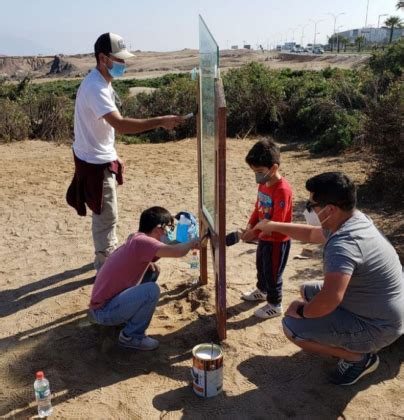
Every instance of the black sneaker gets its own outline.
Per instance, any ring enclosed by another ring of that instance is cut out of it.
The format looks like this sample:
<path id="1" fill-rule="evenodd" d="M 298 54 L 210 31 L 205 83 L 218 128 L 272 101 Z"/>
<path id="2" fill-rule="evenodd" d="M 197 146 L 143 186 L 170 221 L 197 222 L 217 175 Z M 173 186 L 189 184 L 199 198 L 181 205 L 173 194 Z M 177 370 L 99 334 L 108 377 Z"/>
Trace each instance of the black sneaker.
<path id="1" fill-rule="evenodd" d="M 376 370 L 379 364 L 379 358 L 377 354 L 369 353 L 365 355 L 364 360 L 357 362 L 349 362 L 342 359 L 339 360 L 336 371 L 330 376 L 329 381 L 334 384 L 341 385 L 351 385 L 356 383 L 363 376 Z"/>

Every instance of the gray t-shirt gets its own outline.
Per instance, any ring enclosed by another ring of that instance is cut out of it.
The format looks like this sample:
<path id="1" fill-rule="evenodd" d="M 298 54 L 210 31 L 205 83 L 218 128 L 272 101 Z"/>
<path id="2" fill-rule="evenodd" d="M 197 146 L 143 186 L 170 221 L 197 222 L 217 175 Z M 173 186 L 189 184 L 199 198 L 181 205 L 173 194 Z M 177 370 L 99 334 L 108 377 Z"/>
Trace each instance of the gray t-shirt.
<path id="1" fill-rule="evenodd" d="M 358 210 L 342 225 L 337 232 L 324 231 L 327 239 L 323 252 L 324 273 L 339 272 L 352 275 L 340 307 L 350 311 L 376 327 L 389 329 L 393 332 L 404 333 L 404 278 L 399 258 L 393 247 L 374 225 L 371 219 Z"/>

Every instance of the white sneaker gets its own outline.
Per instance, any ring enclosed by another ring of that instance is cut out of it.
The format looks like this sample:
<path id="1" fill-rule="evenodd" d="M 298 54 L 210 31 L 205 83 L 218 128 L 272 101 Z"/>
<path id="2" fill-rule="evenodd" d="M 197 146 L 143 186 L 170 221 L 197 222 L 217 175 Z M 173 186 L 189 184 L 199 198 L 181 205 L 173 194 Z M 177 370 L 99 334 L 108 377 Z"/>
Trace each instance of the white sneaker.
<path id="1" fill-rule="evenodd" d="M 135 349 L 140 350 L 147 351 L 156 349 L 159 345 L 159 341 L 148 336 L 142 338 L 128 337 L 121 331 L 119 337 L 118 341 L 120 346 L 127 348 Z"/>
<path id="2" fill-rule="evenodd" d="M 266 301 L 267 297 L 267 294 L 262 292 L 258 289 L 255 289 L 255 290 L 247 292 L 242 293 L 241 299 L 248 301 Z"/>
<path id="3" fill-rule="evenodd" d="M 255 316 L 262 319 L 268 319 L 280 316 L 282 315 L 282 307 L 281 305 L 277 306 L 275 306 L 269 303 L 266 304 L 266 305 L 256 310 L 254 313 Z"/>

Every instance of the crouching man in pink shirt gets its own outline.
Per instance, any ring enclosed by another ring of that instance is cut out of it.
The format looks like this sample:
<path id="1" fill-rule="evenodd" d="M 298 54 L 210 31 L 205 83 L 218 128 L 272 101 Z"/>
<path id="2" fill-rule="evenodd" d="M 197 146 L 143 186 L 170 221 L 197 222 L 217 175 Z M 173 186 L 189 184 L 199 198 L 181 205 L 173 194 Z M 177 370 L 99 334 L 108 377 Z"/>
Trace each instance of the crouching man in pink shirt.
<path id="1" fill-rule="evenodd" d="M 199 240 L 193 240 L 189 242 L 172 245 L 166 244 L 169 235 L 174 229 L 174 219 L 168 211 L 161 207 L 153 207 L 146 210 L 141 214 L 138 232 L 129 236 L 126 242 L 118 248 L 111 254 L 97 274 L 90 301 L 90 311 L 98 324 L 111 326 L 125 324 L 119 335 L 119 344 L 124 347 L 141 350 L 155 350 L 160 342 L 144 334 L 150 323 L 161 291 L 156 283 L 159 271 L 153 270 L 153 263 L 160 258 L 167 257 L 175 258 L 185 256 L 190 250 L 199 248 Z"/>

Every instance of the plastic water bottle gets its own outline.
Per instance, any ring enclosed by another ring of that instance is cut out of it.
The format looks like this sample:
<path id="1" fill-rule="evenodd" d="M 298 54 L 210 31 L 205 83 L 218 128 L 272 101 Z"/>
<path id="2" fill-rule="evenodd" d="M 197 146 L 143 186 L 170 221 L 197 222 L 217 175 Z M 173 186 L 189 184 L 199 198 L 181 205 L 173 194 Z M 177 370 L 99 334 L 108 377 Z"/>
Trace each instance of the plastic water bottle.
<path id="1" fill-rule="evenodd" d="M 199 256 L 197 250 L 193 250 L 190 259 L 189 263 L 191 280 L 191 284 L 197 284 L 199 283 L 200 273 Z"/>
<path id="2" fill-rule="evenodd" d="M 34 383 L 35 396 L 36 398 L 38 409 L 38 415 L 42 418 L 50 416 L 52 414 L 53 410 L 51 402 L 51 394 L 50 390 L 49 381 L 45 377 L 43 371 L 38 371 L 36 374 L 36 379 Z"/>
<path id="3" fill-rule="evenodd" d="M 183 215 L 181 215 L 178 224 L 177 223 L 176 240 L 179 242 L 184 243 L 188 242 L 188 231 L 190 224 L 191 226 L 191 221 Z"/>

